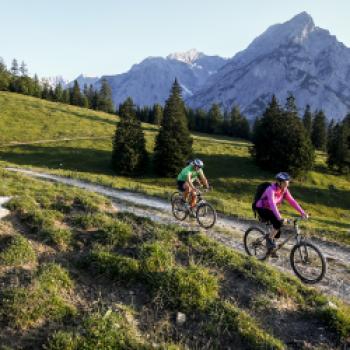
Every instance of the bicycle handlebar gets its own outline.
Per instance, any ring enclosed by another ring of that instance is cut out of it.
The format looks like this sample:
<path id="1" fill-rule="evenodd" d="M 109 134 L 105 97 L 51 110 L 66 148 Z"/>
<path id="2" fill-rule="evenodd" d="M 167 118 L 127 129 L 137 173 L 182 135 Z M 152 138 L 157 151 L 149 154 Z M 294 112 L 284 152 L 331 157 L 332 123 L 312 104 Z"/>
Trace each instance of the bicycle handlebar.
<path id="1" fill-rule="evenodd" d="M 307 218 L 302 217 L 298 217 L 296 218 L 289 218 L 285 219 L 285 223 L 288 224 L 293 224 L 294 226 L 300 221 L 307 220 Z"/>

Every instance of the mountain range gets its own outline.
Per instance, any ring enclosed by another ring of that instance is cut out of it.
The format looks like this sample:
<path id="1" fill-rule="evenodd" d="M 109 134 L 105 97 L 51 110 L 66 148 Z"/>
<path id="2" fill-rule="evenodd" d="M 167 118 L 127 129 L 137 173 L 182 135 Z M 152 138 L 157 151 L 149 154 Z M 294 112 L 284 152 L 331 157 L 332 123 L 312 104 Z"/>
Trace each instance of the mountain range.
<path id="1" fill-rule="evenodd" d="M 274 93 L 282 105 L 289 94 L 293 94 L 296 98 L 297 105 L 301 113 L 308 103 L 313 110 L 322 109 L 329 119 L 342 119 L 350 110 L 350 50 L 327 30 L 317 27 L 309 14 L 302 12 L 285 23 L 272 25 L 246 48 L 229 59 L 216 56 L 208 56 L 193 49 L 187 52 L 172 54 L 166 57 L 149 57 L 134 66 L 126 73 L 100 77 L 107 79 L 111 86 L 113 102 L 117 105 L 131 95 L 136 105 L 151 105 L 155 103 L 163 104 L 168 96 L 170 88 L 175 78 L 180 82 L 186 102 L 190 107 L 209 109 L 213 103 L 219 103 L 222 109 L 229 109 L 235 105 L 239 106 L 242 112 L 251 118 L 259 116 Z M 98 78 L 89 78 L 96 87 L 100 85 Z M 79 84 L 83 85 L 86 81 L 80 76 Z"/>

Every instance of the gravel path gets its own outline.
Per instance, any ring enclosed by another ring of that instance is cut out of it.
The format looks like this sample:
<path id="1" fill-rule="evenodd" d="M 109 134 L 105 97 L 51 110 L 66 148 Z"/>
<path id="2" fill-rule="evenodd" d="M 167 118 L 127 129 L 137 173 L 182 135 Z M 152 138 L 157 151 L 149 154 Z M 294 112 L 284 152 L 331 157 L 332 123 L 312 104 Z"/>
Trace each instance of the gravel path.
<path id="1" fill-rule="evenodd" d="M 157 198 L 138 193 L 115 189 L 75 179 L 54 175 L 47 174 L 25 169 L 15 168 L 6 168 L 7 170 L 22 173 L 27 175 L 45 180 L 53 181 L 76 187 L 82 188 L 86 190 L 104 195 L 112 199 L 113 205 L 117 210 L 131 212 L 139 216 L 145 216 L 162 223 L 175 223 L 194 230 L 200 230 L 195 220 L 186 219 L 184 222 L 179 222 L 172 216 L 170 203 L 162 199 Z M 328 263 L 328 268 L 326 276 L 316 287 L 330 295 L 334 295 L 350 303 L 350 247 L 343 247 L 336 244 L 317 239 L 313 239 L 314 243 L 319 247 L 327 259 Z M 244 251 L 243 242 L 243 235 L 246 229 L 252 225 L 252 220 L 240 220 L 219 214 L 216 225 L 211 229 L 206 231 L 207 235 L 215 239 L 225 245 L 240 251 Z M 281 250 L 280 259 L 270 259 L 269 262 L 283 271 L 291 272 L 289 260 L 289 251 L 292 245 L 287 245 Z M 255 222 L 253 224 L 256 225 L 259 223 Z"/>

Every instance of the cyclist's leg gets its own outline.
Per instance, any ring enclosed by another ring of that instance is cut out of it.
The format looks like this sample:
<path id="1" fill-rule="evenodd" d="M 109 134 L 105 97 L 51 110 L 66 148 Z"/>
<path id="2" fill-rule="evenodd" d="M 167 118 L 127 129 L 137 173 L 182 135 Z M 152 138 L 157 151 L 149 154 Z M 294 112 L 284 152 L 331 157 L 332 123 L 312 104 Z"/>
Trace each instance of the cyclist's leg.
<path id="1" fill-rule="evenodd" d="M 184 199 L 187 203 L 190 193 L 190 187 L 188 183 L 186 182 L 184 182 L 183 187 L 183 193 Z"/>
<path id="2" fill-rule="evenodd" d="M 185 182 L 183 181 L 177 181 L 177 187 L 180 193 L 183 195 L 183 199 L 186 200 L 185 195 L 186 191 L 185 190 Z"/>
<path id="3" fill-rule="evenodd" d="M 194 189 L 190 188 L 190 194 L 191 198 L 190 202 L 190 206 L 192 209 L 196 206 L 197 202 L 197 198 L 196 191 Z"/>
<path id="4" fill-rule="evenodd" d="M 269 232 L 267 243 L 268 250 L 272 250 L 276 248 L 276 244 L 274 240 L 280 229 L 281 225 L 280 221 L 276 218 L 272 211 L 266 208 L 257 208 L 257 211 L 259 216 L 263 222 L 268 222 L 272 224 L 272 226 Z"/>

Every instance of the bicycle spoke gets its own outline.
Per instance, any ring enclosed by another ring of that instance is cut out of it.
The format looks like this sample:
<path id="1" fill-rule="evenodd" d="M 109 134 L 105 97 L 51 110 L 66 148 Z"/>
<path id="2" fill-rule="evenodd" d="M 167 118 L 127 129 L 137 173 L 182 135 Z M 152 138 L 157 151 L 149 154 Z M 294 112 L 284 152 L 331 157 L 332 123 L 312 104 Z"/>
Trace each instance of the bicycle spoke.
<path id="1" fill-rule="evenodd" d="M 266 258 L 267 252 L 266 241 L 266 237 L 264 232 L 257 228 L 251 228 L 246 231 L 246 232 L 244 240 L 245 248 L 248 254 L 252 256 L 255 256 L 257 259 L 262 260 Z"/>
<path id="2" fill-rule="evenodd" d="M 172 204 L 172 211 L 175 218 L 182 221 L 183 220 L 187 217 L 188 213 L 188 211 L 186 207 L 185 208 L 185 204 L 181 197 L 176 197 L 178 198 L 175 198 Z"/>
<path id="3" fill-rule="evenodd" d="M 318 248 L 309 243 L 302 243 L 294 247 L 291 253 L 291 261 L 292 267 L 297 276 L 305 282 L 311 283 L 315 283 L 321 279 L 324 275 L 326 267 L 324 258 Z"/>
<path id="4" fill-rule="evenodd" d="M 196 212 L 196 217 L 198 222 L 202 227 L 206 228 L 210 228 L 215 224 L 216 220 L 216 214 L 215 210 L 210 204 L 206 203 L 199 205 Z"/>

